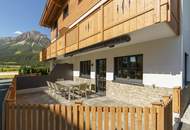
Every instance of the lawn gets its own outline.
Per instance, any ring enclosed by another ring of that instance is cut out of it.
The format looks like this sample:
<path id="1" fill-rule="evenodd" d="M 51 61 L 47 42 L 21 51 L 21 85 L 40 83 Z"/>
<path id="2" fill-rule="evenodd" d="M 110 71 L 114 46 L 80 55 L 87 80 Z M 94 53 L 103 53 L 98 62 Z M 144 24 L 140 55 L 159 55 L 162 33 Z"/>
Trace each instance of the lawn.
<path id="1" fill-rule="evenodd" d="M 0 75 L 0 79 L 10 79 L 14 78 L 15 75 Z"/>

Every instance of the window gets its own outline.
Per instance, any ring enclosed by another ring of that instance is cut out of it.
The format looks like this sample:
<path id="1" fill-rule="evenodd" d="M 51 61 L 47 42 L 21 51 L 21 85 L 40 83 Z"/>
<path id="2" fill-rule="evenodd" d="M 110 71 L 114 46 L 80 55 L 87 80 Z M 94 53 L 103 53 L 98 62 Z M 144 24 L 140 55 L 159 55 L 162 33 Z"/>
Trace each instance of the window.
<path id="1" fill-rule="evenodd" d="M 78 0 L 78 4 L 79 4 L 84 0 Z"/>
<path id="2" fill-rule="evenodd" d="M 132 56 L 116 57 L 114 60 L 114 80 L 121 82 L 132 83 L 137 83 L 141 84 L 142 83 L 143 73 L 143 55 L 134 55 L 136 56 Z"/>
<path id="3" fill-rule="evenodd" d="M 63 19 L 65 19 L 69 14 L 69 6 L 68 5 L 64 7 L 66 8 L 63 9 Z"/>
<path id="4" fill-rule="evenodd" d="M 57 38 L 59 34 L 58 27 L 58 23 L 56 21 L 53 25 L 52 30 L 53 31 L 55 35 L 54 34 L 55 38 Z"/>
<path id="5" fill-rule="evenodd" d="M 91 61 L 81 61 L 80 64 L 80 77 L 89 78 L 90 78 L 91 66 Z"/>

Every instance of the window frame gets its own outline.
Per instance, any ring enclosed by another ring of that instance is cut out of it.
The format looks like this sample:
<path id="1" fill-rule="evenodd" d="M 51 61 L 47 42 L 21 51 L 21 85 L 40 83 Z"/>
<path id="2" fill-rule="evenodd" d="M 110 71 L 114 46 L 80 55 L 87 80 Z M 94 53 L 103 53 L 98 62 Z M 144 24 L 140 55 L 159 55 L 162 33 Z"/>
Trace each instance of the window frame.
<path id="1" fill-rule="evenodd" d="M 143 85 L 143 60 L 144 62 L 143 54 L 135 54 L 137 55 L 132 55 L 122 56 L 114 57 L 114 65 L 113 63 L 114 67 L 114 72 L 113 77 L 114 75 L 113 80 L 115 82 L 121 83 L 128 84 Z M 118 61 L 115 61 L 119 58 L 122 58 L 127 57 L 125 58 L 135 57 L 133 56 L 138 57 L 136 56 L 141 56 L 142 58 L 142 72 L 141 73 L 142 79 L 130 79 L 132 78 L 128 79 L 121 77 L 117 77 L 118 73 L 117 75 L 118 71 L 117 73 L 118 70 L 116 70 L 117 66 L 116 68 L 116 62 Z"/>
<path id="2" fill-rule="evenodd" d="M 86 61 L 80 61 L 80 76 L 81 78 L 87 78 L 87 79 L 90 79 L 91 78 L 91 60 L 86 60 Z M 85 64 L 86 63 L 87 65 L 82 66 L 82 64 Z M 86 68 L 84 66 L 88 66 Z M 82 71 L 84 71 L 83 73 Z M 90 67 L 88 68 L 88 67 Z M 83 68 L 83 69 L 82 69 Z M 85 68 L 85 69 L 84 68 Z M 86 70 L 85 70 L 86 69 Z M 89 71 L 89 72 L 88 72 Z M 87 74 L 88 73 L 88 74 Z"/>

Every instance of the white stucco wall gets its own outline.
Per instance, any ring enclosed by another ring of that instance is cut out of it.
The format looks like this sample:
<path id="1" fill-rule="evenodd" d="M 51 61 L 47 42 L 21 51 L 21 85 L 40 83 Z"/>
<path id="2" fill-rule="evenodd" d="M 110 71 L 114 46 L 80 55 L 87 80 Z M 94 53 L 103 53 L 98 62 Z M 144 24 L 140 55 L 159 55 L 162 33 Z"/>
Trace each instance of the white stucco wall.
<path id="1" fill-rule="evenodd" d="M 184 53 L 188 53 L 189 55 L 188 60 L 187 75 L 187 80 L 190 81 L 190 0 L 182 0 L 181 7 L 182 11 L 181 12 L 181 26 L 182 42 L 183 43 L 182 46 L 183 50 L 182 57 L 183 61 L 181 62 L 184 63 Z M 184 67 L 184 64 L 181 65 Z"/>
<path id="2" fill-rule="evenodd" d="M 178 37 L 173 37 L 171 38 L 170 38 L 159 40 L 144 43 L 140 43 L 128 46 L 117 48 L 113 48 L 102 51 L 94 52 L 95 53 L 84 54 L 80 56 L 74 56 L 67 59 L 60 61 L 63 63 L 70 63 L 74 64 L 74 76 L 79 76 L 80 61 L 90 60 L 93 65 L 91 69 L 91 78 L 95 78 L 95 69 L 96 59 L 101 59 L 106 58 L 107 60 L 107 75 L 106 79 L 109 80 L 113 80 L 114 64 L 114 57 L 132 55 L 139 54 L 143 54 L 143 84 L 146 85 L 152 86 L 153 85 L 160 87 L 165 87 L 170 88 L 178 86 L 182 86 L 182 80 L 181 59 L 181 49 L 180 38 Z"/>

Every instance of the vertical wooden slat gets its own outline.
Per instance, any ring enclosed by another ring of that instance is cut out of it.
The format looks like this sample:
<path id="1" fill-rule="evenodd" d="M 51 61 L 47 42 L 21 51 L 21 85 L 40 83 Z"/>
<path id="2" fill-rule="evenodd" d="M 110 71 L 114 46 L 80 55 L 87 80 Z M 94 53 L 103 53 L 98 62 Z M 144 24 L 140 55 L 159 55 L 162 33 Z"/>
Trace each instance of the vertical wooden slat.
<path id="1" fill-rule="evenodd" d="M 144 114 L 144 130 L 149 130 L 149 108 L 145 107 L 143 110 Z"/>
<path id="2" fill-rule="evenodd" d="M 122 116 L 121 109 L 122 111 L 121 107 L 117 107 L 117 130 L 121 130 L 122 128 Z"/>
<path id="3" fill-rule="evenodd" d="M 137 126 L 138 130 L 142 130 L 142 108 L 137 108 Z"/>
<path id="4" fill-rule="evenodd" d="M 61 130 L 66 130 L 67 126 L 66 121 L 66 114 L 67 116 L 66 110 L 66 106 L 65 105 L 61 105 L 61 112 L 62 122 L 62 126 L 61 124 L 62 128 Z"/>
<path id="5" fill-rule="evenodd" d="M 98 130 L 102 130 L 102 107 L 98 107 Z"/>
<path id="6" fill-rule="evenodd" d="M 154 20 L 155 18 L 154 22 L 156 23 L 161 21 L 161 0 L 157 0 L 153 1 L 155 2 L 155 8 L 154 6 L 155 10 L 155 15 Z"/>
<path id="7" fill-rule="evenodd" d="M 67 127 L 68 130 L 72 129 L 72 106 L 67 106 L 67 119 L 68 129 Z"/>
<path id="8" fill-rule="evenodd" d="M 131 130 L 135 130 L 135 108 L 132 107 L 129 109 L 130 113 L 130 119 L 131 123 L 130 124 Z"/>
<path id="9" fill-rule="evenodd" d="M 78 112 L 78 105 L 75 105 L 73 108 L 73 124 L 74 130 L 77 130 L 78 128 L 79 117 Z"/>
<path id="10" fill-rule="evenodd" d="M 50 105 L 48 105 L 48 111 L 47 113 L 48 115 L 47 114 L 48 122 L 52 122 L 51 119 L 51 114 Z M 46 124 L 48 125 L 48 130 L 51 130 L 51 123 Z"/>
<path id="11" fill-rule="evenodd" d="M 104 107 L 104 130 L 109 130 L 109 108 L 108 107 Z"/>
<path id="12" fill-rule="evenodd" d="M 36 130 L 39 130 L 39 124 L 40 126 L 39 121 L 39 105 L 35 105 L 35 112 L 36 118 L 34 119 L 36 122 Z"/>
<path id="13" fill-rule="evenodd" d="M 87 106 L 85 107 L 86 121 L 85 125 L 86 124 L 85 130 L 90 130 L 90 108 L 91 107 Z"/>
<path id="14" fill-rule="evenodd" d="M 23 105 L 20 105 L 19 115 L 18 118 L 19 116 L 20 129 L 21 130 L 23 130 L 23 116 L 22 118 L 23 110 Z"/>
<path id="15" fill-rule="evenodd" d="M 93 106 L 92 109 L 92 130 L 96 130 L 96 107 Z"/>
<path id="16" fill-rule="evenodd" d="M 111 107 L 110 109 L 111 115 L 111 130 L 115 130 L 115 107 Z"/>
<path id="17" fill-rule="evenodd" d="M 156 115 L 156 108 L 155 107 L 151 107 L 150 112 L 151 110 L 151 125 L 150 129 L 153 130 L 157 130 L 157 125 L 156 122 L 157 124 L 156 120 L 157 122 Z"/>
<path id="18" fill-rule="evenodd" d="M 56 124 L 55 129 L 58 130 L 60 129 L 60 121 L 59 123 L 60 119 L 59 121 L 60 117 L 60 105 L 59 104 L 55 104 L 55 126 Z"/>
<path id="19" fill-rule="evenodd" d="M 124 108 L 125 118 L 125 130 L 128 130 L 128 122 L 129 124 L 128 120 L 128 116 L 129 108 L 127 107 Z"/>
<path id="20" fill-rule="evenodd" d="M 84 130 L 84 111 L 83 106 L 80 106 L 79 115 L 80 113 L 79 118 L 79 128 L 80 130 Z"/>
<path id="21" fill-rule="evenodd" d="M 45 109 L 43 105 L 40 105 L 41 113 L 41 117 L 42 115 L 41 120 L 41 130 L 45 130 L 45 122 L 44 124 L 45 118 L 45 110 L 44 112 Z"/>
<path id="22" fill-rule="evenodd" d="M 11 130 L 12 126 L 11 128 L 12 122 L 12 117 L 11 119 L 12 114 L 11 116 L 12 112 L 12 108 L 10 103 L 8 106 L 8 110 L 9 116 L 8 115 L 9 120 L 8 125 L 8 130 Z"/>

